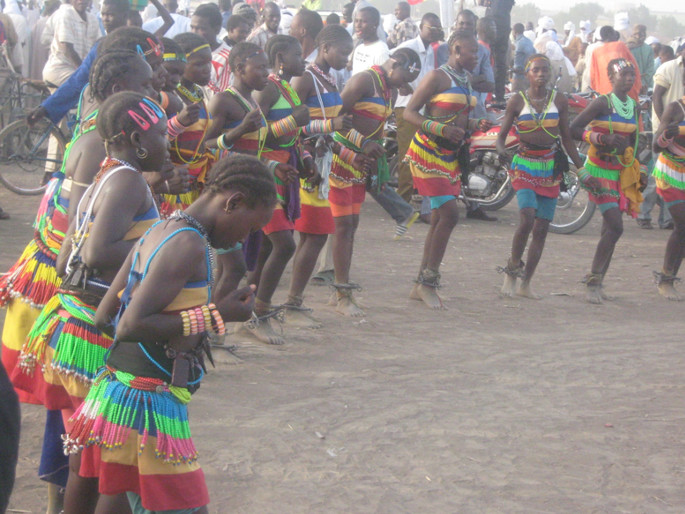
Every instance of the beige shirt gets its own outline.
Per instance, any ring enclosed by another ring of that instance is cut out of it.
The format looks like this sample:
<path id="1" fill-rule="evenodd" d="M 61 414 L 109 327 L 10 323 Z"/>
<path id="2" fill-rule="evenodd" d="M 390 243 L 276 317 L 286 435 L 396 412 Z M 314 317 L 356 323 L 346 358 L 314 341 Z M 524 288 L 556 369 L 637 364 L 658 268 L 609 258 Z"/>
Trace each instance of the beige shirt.
<path id="1" fill-rule="evenodd" d="M 654 76 L 654 86 L 658 85 L 667 89 L 663 96 L 663 102 L 664 108 L 673 102 L 680 99 L 685 93 L 683 85 L 683 75 L 685 68 L 682 56 L 667 62 L 659 66 Z M 657 116 L 652 106 L 652 120 L 653 130 L 655 133 L 658 127 Z"/>
<path id="2" fill-rule="evenodd" d="M 53 36 L 50 49 L 50 57 L 48 61 L 48 67 L 51 63 L 62 65 L 71 65 L 76 70 L 76 64 L 61 50 L 60 43 L 71 43 L 81 59 L 85 58 L 95 42 L 100 36 L 100 30 L 97 18 L 89 12 L 86 13 L 86 20 L 82 19 L 72 5 L 63 4 L 52 19 Z"/>

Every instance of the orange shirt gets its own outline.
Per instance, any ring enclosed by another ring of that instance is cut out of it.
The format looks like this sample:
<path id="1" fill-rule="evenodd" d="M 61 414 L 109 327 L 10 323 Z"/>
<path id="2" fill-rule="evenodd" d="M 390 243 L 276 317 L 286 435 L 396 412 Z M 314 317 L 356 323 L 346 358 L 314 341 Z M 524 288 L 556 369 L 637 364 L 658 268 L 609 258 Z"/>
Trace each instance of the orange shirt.
<path id="1" fill-rule="evenodd" d="M 619 41 L 606 43 L 595 49 L 592 54 L 592 60 L 590 64 L 591 88 L 602 94 L 608 94 L 612 92 L 612 87 L 608 73 L 608 63 L 614 59 L 623 58 L 632 63 L 636 72 L 636 77 L 635 82 L 632 88 L 628 93 L 630 97 L 637 101 L 639 93 L 641 89 L 641 79 L 637 63 L 632 53 L 625 43 Z"/>

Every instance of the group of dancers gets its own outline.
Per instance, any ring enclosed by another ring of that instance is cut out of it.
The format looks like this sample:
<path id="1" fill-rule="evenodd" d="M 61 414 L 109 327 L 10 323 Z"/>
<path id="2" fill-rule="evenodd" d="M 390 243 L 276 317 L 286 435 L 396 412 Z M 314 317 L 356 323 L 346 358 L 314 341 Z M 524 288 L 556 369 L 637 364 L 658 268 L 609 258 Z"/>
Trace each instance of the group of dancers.
<path id="1" fill-rule="evenodd" d="M 397 91 L 417 78 L 421 62 L 414 50 L 398 48 L 385 63 L 354 75 L 340 92 L 331 71 L 344 69 L 353 50 L 353 39 L 343 27 L 331 24 L 318 33 L 316 58 L 306 64 L 301 45 L 293 36 L 277 35 L 264 48 L 245 42 L 234 45 L 228 58 L 233 84 L 207 101 L 203 90 L 210 79 L 211 51 L 206 39 L 191 33 L 160 41 L 140 28 L 120 28 L 103 39 L 79 105 L 79 122 L 60 171 L 51 179 L 36 220 L 34 236 L 14 266 L 0 281 L 0 302 L 8 308 L 2 339 L 2 360 L 22 401 L 47 407 L 46 442 L 62 441 L 70 460 L 64 502 L 65 512 L 140 512 L 154 511 L 205 512 L 209 497 L 188 425 L 187 405 L 202 379 L 212 340 L 224 335 L 229 321 L 268 344 L 284 342 L 271 325 L 276 312 L 284 311 L 286 325 L 319 326 L 304 304 L 304 292 L 328 235 L 332 235 L 336 311 L 348 316 L 361 316 L 350 272 L 360 208 L 367 190 L 387 187 L 388 169 L 381 138 Z M 510 171 L 521 212 L 501 293 L 536 298 L 529 284 L 541 256 L 563 174 L 566 150 L 604 217 L 601 237 L 587 282 L 589 301 L 603 301 L 602 282 L 622 228 L 621 213 L 637 209 L 641 177 L 634 153 L 639 123 L 636 103 L 627 96 L 636 72 L 624 59 L 608 64 L 614 93 L 598 98 L 569 125 L 566 99 L 548 88 L 552 67 L 544 55 L 532 55 L 525 70 L 531 87 L 509 100 L 498 147 L 505 158 L 504 137 L 514 123 L 522 140 Z M 470 131 L 489 128 L 489 121 L 472 117 L 475 100 L 466 71 L 474 66 L 479 45 L 471 32 L 454 31 L 448 41 L 449 61 L 423 78 L 403 115 L 419 127 L 406 155 L 418 193 L 430 200 L 432 215 L 417 279 L 409 296 L 435 309 L 445 308 L 438 294 L 441 262 L 457 220 L 461 170 Z M 655 173 L 660 191 L 676 222 L 658 280 L 661 293 L 671 298 L 685 239 L 685 108 L 680 100 L 667 108 L 654 144 L 660 155 Z M 294 261 L 287 302 L 275 309 L 271 300 L 289 260 Z M 591 144 L 584 168 L 572 139 Z M 526 265 L 521 259 L 532 231 Z"/>

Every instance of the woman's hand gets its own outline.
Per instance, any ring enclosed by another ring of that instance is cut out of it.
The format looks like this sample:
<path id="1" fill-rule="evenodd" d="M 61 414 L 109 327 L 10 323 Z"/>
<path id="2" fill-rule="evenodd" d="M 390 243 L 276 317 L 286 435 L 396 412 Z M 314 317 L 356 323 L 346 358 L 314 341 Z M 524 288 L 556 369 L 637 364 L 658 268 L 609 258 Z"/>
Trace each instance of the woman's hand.
<path id="1" fill-rule="evenodd" d="M 223 298 L 217 305 L 217 307 L 222 317 L 225 322 L 240 322 L 247 321 L 251 316 L 254 309 L 256 285 L 250 285 L 245 287 L 235 290 Z"/>
<path id="2" fill-rule="evenodd" d="M 333 129 L 336 131 L 340 131 L 349 130 L 353 128 L 353 119 L 352 115 L 344 115 L 333 118 Z"/>
<path id="3" fill-rule="evenodd" d="M 307 105 L 302 104 L 298 106 L 293 109 L 293 117 L 299 127 L 305 126 L 309 123 L 310 119 L 310 114 L 309 109 Z"/>
<path id="4" fill-rule="evenodd" d="M 305 179 L 309 180 L 316 175 L 318 175 L 318 170 L 316 164 L 313 159 L 310 157 L 303 160 L 303 167 L 302 171 L 299 175 L 299 177 Z"/>
<path id="5" fill-rule="evenodd" d="M 254 109 L 247 113 L 241 122 L 240 126 L 244 134 L 256 131 L 262 127 L 262 120 L 261 111 L 258 109 Z"/>
<path id="6" fill-rule="evenodd" d="M 618 153 L 622 155 L 625 151 L 628 145 L 628 141 L 626 137 L 616 134 L 610 134 L 602 136 L 603 148 L 615 149 Z"/>
<path id="7" fill-rule="evenodd" d="M 461 142 L 464 138 L 465 134 L 465 129 L 451 125 L 447 125 L 443 130 L 443 134 L 444 138 L 450 141 L 450 142 L 457 143 Z"/>
<path id="8" fill-rule="evenodd" d="M 363 145 L 362 149 L 362 153 L 367 156 L 375 160 L 381 157 L 385 154 L 385 150 L 383 146 L 371 140 L 367 140 Z"/>
<path id="9" fill-rule="evenodd" d="M 297 170 L 288 164 L 280 163 L 275 167 L 274 173 L 280 180 L 286 184 L 289 184 L 297 180 L 299 175 Z"/>
<path id="10" fill-rule="evenodd" d="M 165 193 L 172 194 L 183 194 L 188 192 L 191 181 L 187 166 L 177 166 L 179 167 L 174 167 L 170 174 L 170 177 L 165 180 L 166 189 Z"/>
<path id="11" fill-rule="evenodd" d="M 194 103 L 190 104 L 184 105 L 183 109 L 177 114 L 177 121 L 185 127 L 187 127 L 195 123 L 199 120 L 201 107 L 201 103 Z"/>
<path id="12" fill-rule="evenodd" d="M 373 159 L 364 154 L 359 153 L 355 155 L 353 160 L 353 164 L 355 168 L 361 171 L 368 172 L 373 168 L 376 162 L 375 159 Z"/>

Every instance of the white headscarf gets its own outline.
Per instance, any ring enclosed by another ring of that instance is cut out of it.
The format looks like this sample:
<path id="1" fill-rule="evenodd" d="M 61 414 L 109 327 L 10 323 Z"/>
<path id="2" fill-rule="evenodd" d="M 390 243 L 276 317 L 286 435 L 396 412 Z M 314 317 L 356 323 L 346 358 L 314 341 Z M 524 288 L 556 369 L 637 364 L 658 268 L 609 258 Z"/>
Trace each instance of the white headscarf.
<path id="1" fill-rule="evenodd" d="M 570 21 L 564 25 L 564 31 L 569 31 L 568 35 L 565 38 L 564 42 L 564 46 L 568 46 L 574 38 L 575 36 L 575 25 Z"/>

